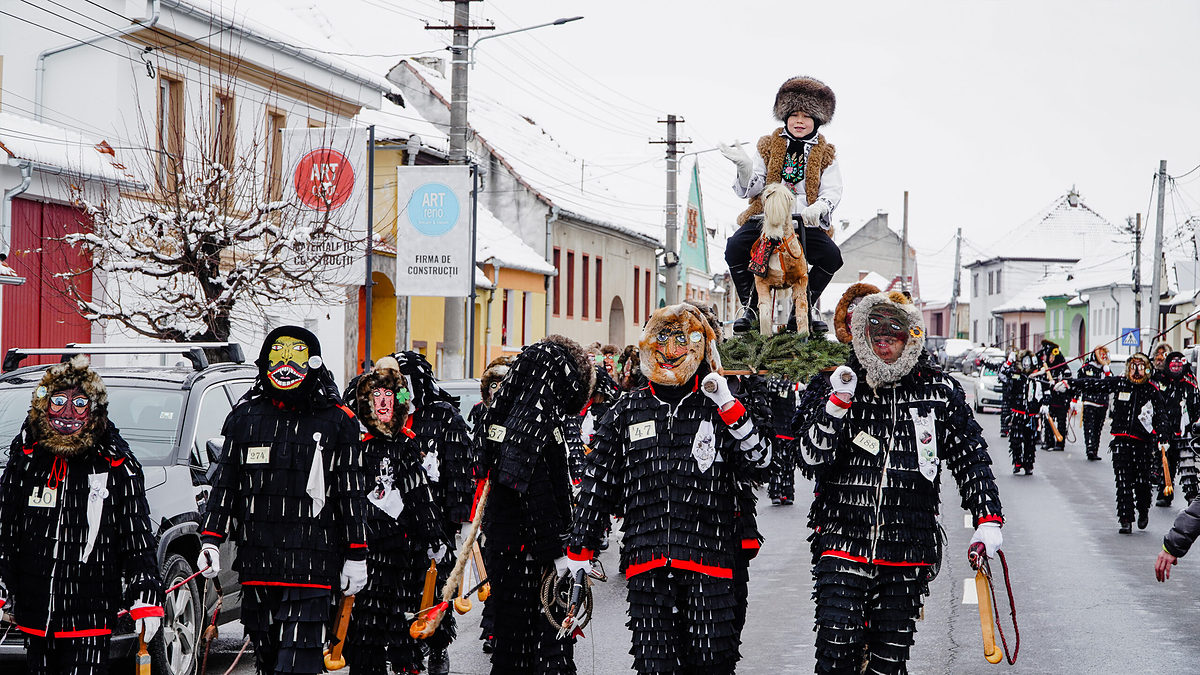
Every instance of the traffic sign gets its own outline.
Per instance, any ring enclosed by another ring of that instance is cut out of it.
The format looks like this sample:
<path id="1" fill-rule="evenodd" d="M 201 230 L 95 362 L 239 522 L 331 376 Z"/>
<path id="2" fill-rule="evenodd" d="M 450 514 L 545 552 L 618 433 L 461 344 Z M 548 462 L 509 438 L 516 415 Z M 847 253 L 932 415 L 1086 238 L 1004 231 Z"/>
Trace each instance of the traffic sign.
<path id="1" fill-rule="evenodd" d="M 1136 347 L 1140 346 L 1140 329 L 1134 328 L 1121 328 L 1121 346 Z"/>

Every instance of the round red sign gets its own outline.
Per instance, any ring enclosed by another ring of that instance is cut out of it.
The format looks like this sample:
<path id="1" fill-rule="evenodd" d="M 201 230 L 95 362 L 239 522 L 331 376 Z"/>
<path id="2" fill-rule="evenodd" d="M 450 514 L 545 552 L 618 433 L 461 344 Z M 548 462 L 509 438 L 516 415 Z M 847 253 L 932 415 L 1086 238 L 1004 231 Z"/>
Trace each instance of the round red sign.
<path id="1" fill-rule="evenodd" d="M 332 210 L 341 207 L 352 195 L 355 180 L 353 168 L 348 158 L 341 152 L 328 148 L 321 148 L 312 151 L 303 156 L 297 165 L 294 175 L 294 186 L 299 200 L 307 206 L 315 210 Z"/>

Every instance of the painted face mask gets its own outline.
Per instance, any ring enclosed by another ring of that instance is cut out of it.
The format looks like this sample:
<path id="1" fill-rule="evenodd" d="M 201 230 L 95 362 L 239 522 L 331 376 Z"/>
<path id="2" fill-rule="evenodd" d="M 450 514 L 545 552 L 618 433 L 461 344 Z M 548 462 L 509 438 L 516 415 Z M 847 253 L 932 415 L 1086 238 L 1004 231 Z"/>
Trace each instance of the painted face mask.
<path id="1" fill-rule="evenodd" d="M 1021 358 L 1020 363 L 1021 368 L 1023 372 L 1029 373 L 1033 371 L 1035 367 L 1035 362 L 1033 357 L 1029 355 L 1026 355 Z"/>
<path id="2" fill-rule="evenodd" d="M 884 304 L 872 308 L 867 320 L 867 335 L 874 352 L 885 364 L 892 364 L 900 357 L 909 338 L 909 331 L 907 317 L 898 308 Z"/>
<path id="3" fill-rule="evenodd" d="M 684 304 L 660 308 L 651 316 L 639 345 L 641 351 L 643 371 L 652 382 L 668 385 L 680 385 L 692 379 L 707 355 L 709 330 L 705 321 L 695 312 L 684 309 Z"/>
<path id="4" fill-rule="evenodd" d="M 1168 360 L 1167 368 L 1172 377 L 1177 378 L 1181 377 L 1183 375 L 1185 368 L 1185 363 L 1182 357 L 1176 357 Z"/>
<path id="5" fill-rule="evenodd" d="M 310 357 L 308 345 L 299 339 L 283 334 L 272 343 L 268 356 L 267 375 L 271 385 L 277 389 L 284 391 L 292 390 L 299 387 L 308 373 L 310 365 Z"/>
<path id="6" fill-rule="evenodd" d="M 1126 375 L 1131 382 L 1138 383 L 1145 383 L 1148 379 L 1148 359 L 1143 355 L 1137 355 L 1137 358 L 1131 357 L 1127 362 Z"/>
<path id="7" fill-rule="evenodd" d="M 50 394 L 47 415 L 50 426 L 60 434 L 67 436 L 75 434 L 85 426 L 91 414 L 91 406 L 89 398 L 78 388 L 65 389 Z"/>
<path id="8" fill-rule="evenodd" d="M 394 417 L 396 401 L 395 392 L 390 389 L 384 388 L 372 389 L 372 403 L 373 409 L 378 420 L 385 425 L 390 425 Z"/>

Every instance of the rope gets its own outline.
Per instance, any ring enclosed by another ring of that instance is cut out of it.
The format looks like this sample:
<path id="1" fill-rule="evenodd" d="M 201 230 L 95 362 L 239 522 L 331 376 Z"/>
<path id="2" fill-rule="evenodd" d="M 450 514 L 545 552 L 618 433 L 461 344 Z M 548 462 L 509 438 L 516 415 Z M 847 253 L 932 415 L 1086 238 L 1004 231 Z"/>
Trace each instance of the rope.
<path id="1" fill-rule="evenodd" d="M 543 575 L 540 594 L 542 613 L 556 631 L 562 631 L 568 617 L 572 619 L 569 629 L 573 635 L 582 630 L 591 621 L 593 606 L 593 597 L 590 577 L 586 576 L 587 582 L 583 589 L 578 608 L 570 608 L 570 594 L 574 579 L 569 576 L 559 577 L 554 568 L 550 568 Z M 561 621 L 555 617 L 555 609 L 565 617 Z M 574 620 L 582 613 L 583 617 L 579 620 Z"/>
<path id="2" fill-rule="evenodd" d="M 1015 606 L 1015 601 L 1010 580 L 1009 569 L 1004 552 L 1000 549 L 997 554 L 1002 566 L 1005 585 L 1010 606 L 1010 612 L 1015 640 L 1014 647 L 1010 655 L 1006 638 L 1000 618 L 999 608 L 995 598 L 995 593 L 989 561 L 987 555 L 980 555 L 978 567 L 987 579 L 992 601 L 993 610 L 995 614 L 995 624 L 1000 636 L 1006 660 L 1011 665 L 1015 665 L 1020 645 L 1020 636 Z"/>

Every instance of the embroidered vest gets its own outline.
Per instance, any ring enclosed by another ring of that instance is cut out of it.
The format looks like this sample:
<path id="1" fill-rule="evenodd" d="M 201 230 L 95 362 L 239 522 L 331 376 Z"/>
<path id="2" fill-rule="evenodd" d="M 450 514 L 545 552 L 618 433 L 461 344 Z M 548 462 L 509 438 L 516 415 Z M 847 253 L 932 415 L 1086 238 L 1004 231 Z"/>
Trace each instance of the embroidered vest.
<path id="1" fill-rule="evenodd" d="M 821 174 L 835 159 L 835 146 L 828 143 L 823 135 L 817 134 L 818 142 L 809 152 L 805 162 L 805 196 L 808 204 L 812 204 L 819 196 Z M 757 144 L 757 148 L 766 166 L 766 184 L 782 182 L 783 167 L 787 153 L 788 139 L 782 133 L 782 127 L 771 134 L 761 137 Z M 752 217 L 763 213 L 761 193 L 749 200 L 749 207 L 738 216 L 737 223 L 739 227 Z"/>

